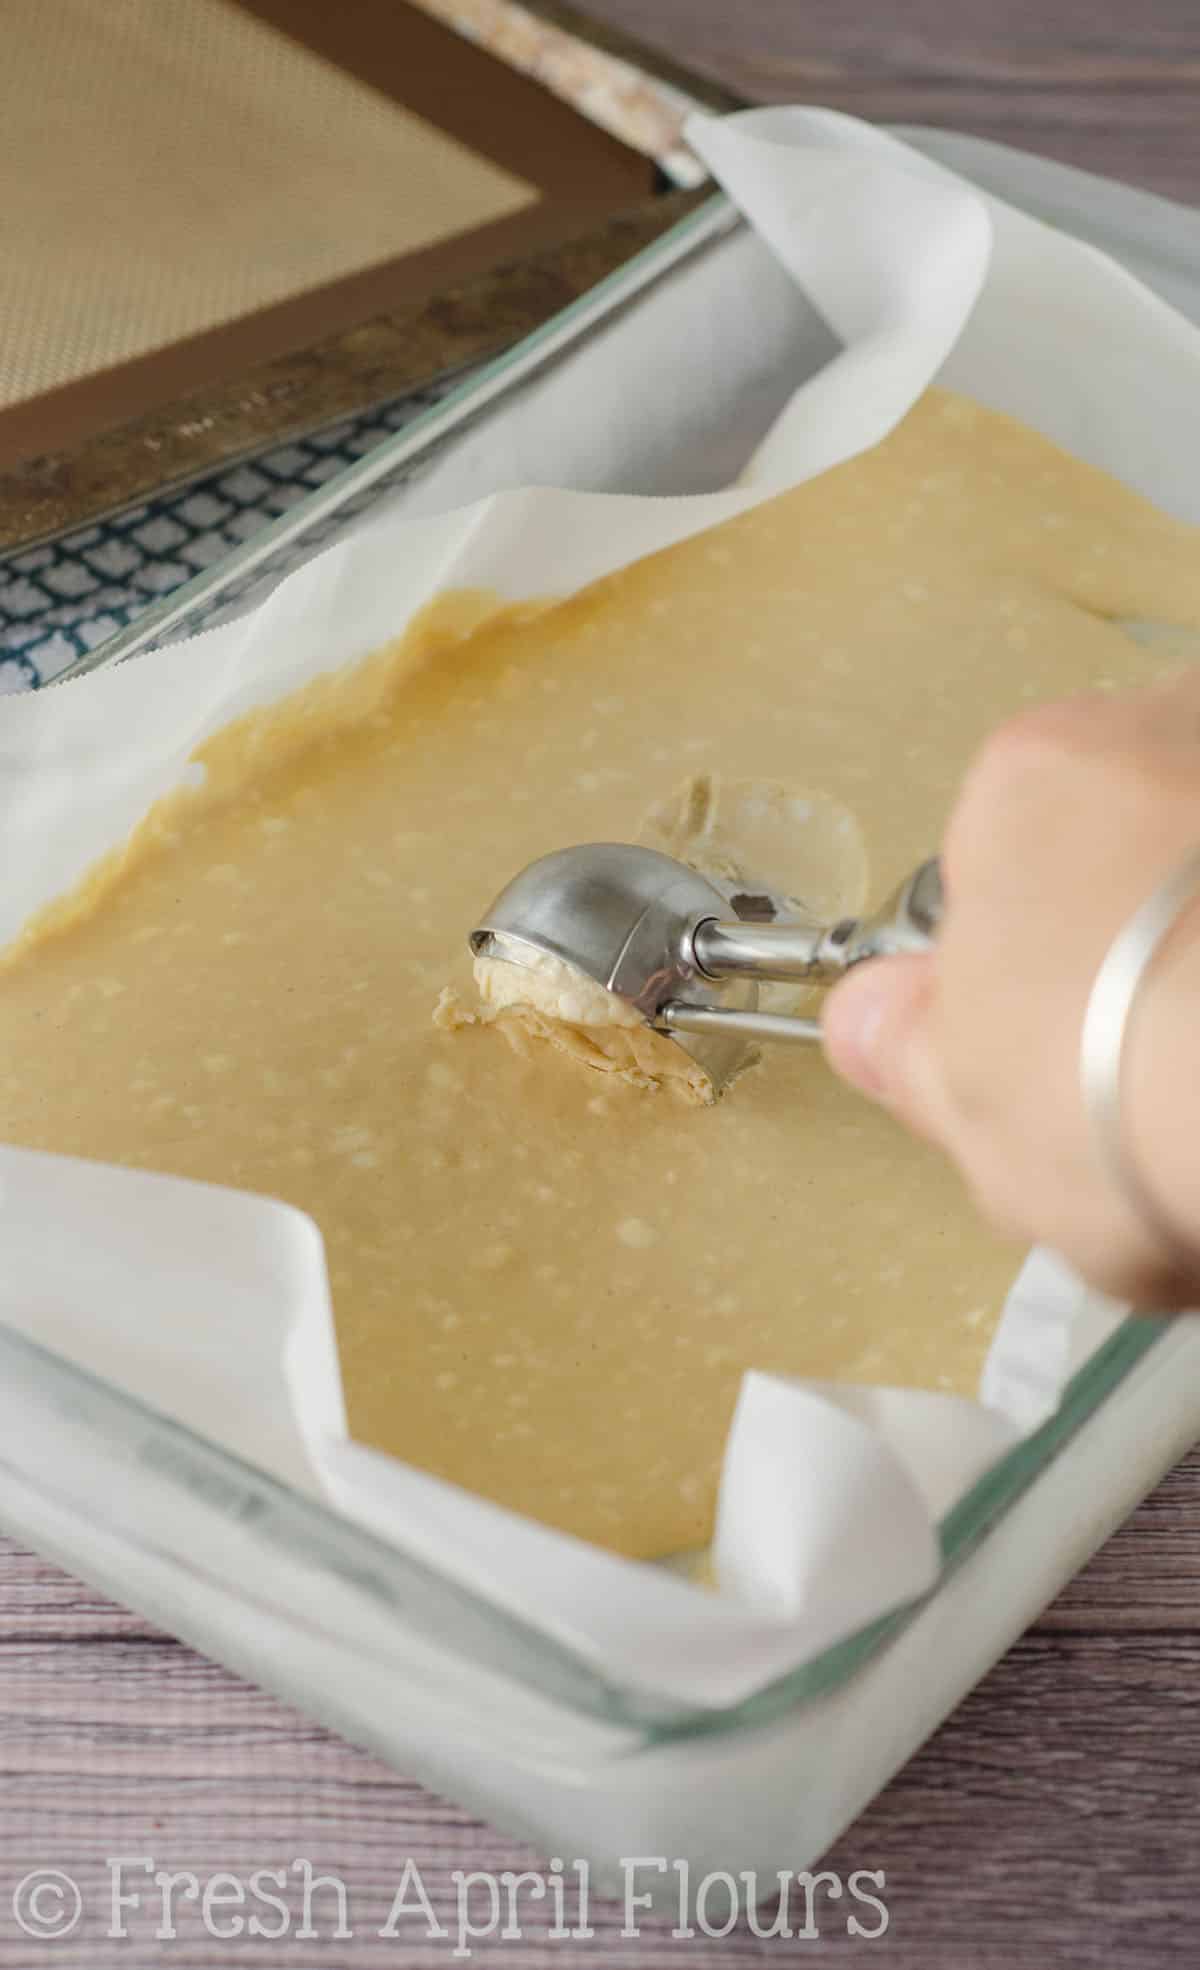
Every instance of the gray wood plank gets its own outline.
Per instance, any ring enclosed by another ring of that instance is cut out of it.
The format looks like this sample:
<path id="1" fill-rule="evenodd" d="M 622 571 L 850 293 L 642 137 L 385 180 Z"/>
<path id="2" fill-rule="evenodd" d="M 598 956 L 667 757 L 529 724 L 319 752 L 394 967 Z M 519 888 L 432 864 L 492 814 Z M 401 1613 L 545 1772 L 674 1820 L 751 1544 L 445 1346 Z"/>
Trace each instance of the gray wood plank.
<path id="1" fill-rule="evenodd" d="M 1039 1967 L 1149 1966 L 1179 1961 L 1193 1915 L 1200 1840 L 1200 1573 L 1195 1526 L 1200 1456 L 1176 1471 L 835 1847 L 827 1865 L 846 1878 L 855 1868 L 882 1872 L 890 1927 L 879 1941 L 855 1943 L 845 1935 L 845 1911 L 818 1897 L 819 1941 L 760 1943 L 743 1923 L 725 1942 L 674 1939 L 669 1915 L 645 1921 L 638 1947 L 620 1940 L 620 1906 L 598 1902 L 592 1912 L 598 1935 L 576 1951 L 598 1965 L 675 1959 L 741 1966 L 789 1946 L 850 1968 L 884 1959 L 923 1970 L 1009 1970 L 1018 1919 Z M 78 1880 L 87 1908 L 77 1933 L 53 1948 L 58 1964 L 156 1964 L 162 1960 L 146 1910 L 130 1915 L 127 1939 L 108 1938 L 110 1857 L 148 1855 L 163 1869 L 247 1876 L 257 1867 L 290 1869 L 298 1856 L 346 1882 L 353 1936 L 336 1941 L 332 1890 L 317 1921 L 329 1966 L 446 1960 L 453 1943 L 379 1935 L 406 1860 L 412 1857 L 441 1921 L 453 1928 L 454 1869 L 538 1866 L 539 1858 L 102 1600 L 9 1541 L 0 1546 L 0 1969 L 29 1963 L 28 1946 L 6 1919 L 12 1887 L 33 1867 L 60 1866 Z M 256 1947 L 205 1936 L 194 1908 L 182 1902 L 168 1961 L 215 1967 Z M 522 1942 L 503 1944 L 505 1961 L 520 1967 L 562 1959 L 533 1903 L 521 1914 Z M 293 1938 L 272 1947 L 272 1962 L 302 1961 L 314 1945 Z M 291 1873 L 287 1898 L 299 1923 L 299 1887 Z"/>
<path id="2" fill-rule="evenodd" d="M 1200 119 L 1196 109 L 1200 70 L 1200 11 L 1192 0 L 1151 0 L 1130 10 L 1081 0 L 1055 0 L 1052 6 L 1017 0 L 998 7 L 989 0 L 858 0 L 745 0 L 738 6 L 707 0 L 588 0 L 590 13 L 704 70 L 754 101 L 815 101 L 875 120 L 931 123 L 1017 145 L 1192 202 L 1200 201 Z"/>
<path id="3" fill-rule="evenodd" d="M 1200 1653 L 1194 1637 L 1142 1635 L 1133 1645 L 1111 1638 L 1033 1634 L 1016 1649 L 828 1856 L 832 1870 L 882 1870 L 891 1926 L 879 1942 L 852 1944 L 845 1936 L 845 1910 L 818 1898 L 819 1940 L 804 1943 L 805 1960 L 863 1967 L 880 1959 L 935 1970 L 1011 1966 L 1017 1925 L 1039 1970 L 1185 1962 L 1200 1844 L 1200 1806 L 1192 1780 L 1200 1747 Z M 297 1856 L 346 1882 L 352 1937 L 335 1947 L 333 1894 L 319 1908 L 323 1963 L 368 1966 L 439 1959 L 437 1953 L 404 1953 L 379 1933 L 406 1860 L 413 1859 L 442 1923 L 453 1927 L 453 1869 L 537 1866 L 538 1859 L 185 1651 L 114 1640 L 98 1672 L 95 1642 L 3 1651 L 0 1712 L 0 1966 L 29 1965 L 29 1945 L 6 1932 L 4 1913 L 11 1884 L 31 1867 L 64 1866 L 78 1881 L 88 1908 L 77 1935 L 54 1948 L 57 1963 L 222 1963 L 243 1953 L 204 1935 L 192 1907 L 180 1904 L 177 1943 L 160 1956 L 146 1909 L 130 1915 L 127 1941 L 109 1939 L 109 1856 L 147 1856 L 169 1871 L 290 1869 Z M 640 1951 L 620 1945 L 620 1905 L 597 1900 L 591 1914 L 598 1935 L 577 1953 L 587 1961 L 631 1963 L 669 1957 L 745 1965 L 766 1951 L 744 1925 L 723 1943 L 676 1944 L 669 1914 L 644 1922 Z M 522 1909 L 523 1944 L 504 1945 L 505 1960 L 520 1966 L 560 1959 L 541 1909 Z M 270 1961 L 304 1961 L 307 1945 L 292 1939 Z"/>

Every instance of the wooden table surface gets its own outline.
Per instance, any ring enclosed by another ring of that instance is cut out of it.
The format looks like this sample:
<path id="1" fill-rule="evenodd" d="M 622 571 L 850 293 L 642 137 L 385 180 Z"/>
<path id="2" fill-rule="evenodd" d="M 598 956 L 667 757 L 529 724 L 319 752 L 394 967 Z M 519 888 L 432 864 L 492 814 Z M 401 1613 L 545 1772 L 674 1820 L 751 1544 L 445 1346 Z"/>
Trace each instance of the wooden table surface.
<path id="1" fill-rule="evenodd" d="M 451 1943 L 412 1944 L 374 1937 L 408 1857 L 438 1904 L 454 1867 L 536 1866 L 538 1858 L 220 1670 L 11 1543 L 0 1549 L 0 1965 L 128 1966 L 321 1963 L 322 1970 L 451 1963 Z M 531 1911 L 523 1942 L 479 1947 L 515 1967 L 576 1957 L 596 1964 L 833 1961 L 849 1969 L 886 1960 L 901 1970 L 1084 1970 L 1148 1970 L 1200 1961 L 1200 1467 L 1194 1457 L 1162 1486 L 840 1842 L 829 1867 L 883 1869 L 891 1923 L 880 1941 L 761 1942 L 742 1929 L 723 1941 L 671 1942 L 668 1921 L 645 1929 L 640 1945 L 620 1944 L 612 1911 L 596 1914 L 596 1941 L 571 1946 L 546 1940 Z M 1195 0 L 1145 0 L 1129 9 L 1080 1 L 853 0 L 590 0 L 598 17 L 646 36 L 756 98 L 822 101 L 871 117 L 953 125 L 1200 202 L 1200 8 Z M 218 1942 L 181 1912 L 178 1939 L 156 1941 L 148 1923 L 133 1924 L 128 1939 L 108 1938 L 96 1907 L 107 1857 L 153 1855 L 157 1866 L 199 1874 L 286 1866 L 298 1855 L 347 1881 L 357 1933 L 346 1941 Z M 88 1914 L 69 1941 L 30 1941 L 12 1919 L 11 1892 L 28 1870 L 48 1866 L 78 1877 Z"/>

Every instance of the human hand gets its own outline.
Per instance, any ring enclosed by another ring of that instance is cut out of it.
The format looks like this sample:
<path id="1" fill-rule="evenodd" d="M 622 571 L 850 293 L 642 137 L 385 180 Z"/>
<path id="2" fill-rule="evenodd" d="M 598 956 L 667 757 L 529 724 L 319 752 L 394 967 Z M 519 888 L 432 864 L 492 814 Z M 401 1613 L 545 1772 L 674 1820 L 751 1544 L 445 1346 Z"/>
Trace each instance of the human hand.
<path id="1" fill-rule="evenodd" d="M 1200 1305 L 1200 1272 L 1184 1266 L 1107 1172 L 1092 1136 L 1079 1084 L 1080 1037 L 1089 992 L 1109 945 L 1138 906 L 1200 843 L 1200 672 L 1134 693 L 1091 695 L 1037 708 L 998 728 L 969 769 L 941 853 L 947 905 L 936 951 L 862 963 L 828 994 L 822 1023 L 827 1056 L 836 1071 L 954 1159 L 984 1216 L 1006 1234 L 1057 1248 L 1091 1282 L 1114 1296 L 1157 1308 Z M 1200 906 L 1179 925 L 1147 979 L 1128 1053 L 1122 1123 L 1127 1150 L 1162 1216 L 1200 1253 Z"/>

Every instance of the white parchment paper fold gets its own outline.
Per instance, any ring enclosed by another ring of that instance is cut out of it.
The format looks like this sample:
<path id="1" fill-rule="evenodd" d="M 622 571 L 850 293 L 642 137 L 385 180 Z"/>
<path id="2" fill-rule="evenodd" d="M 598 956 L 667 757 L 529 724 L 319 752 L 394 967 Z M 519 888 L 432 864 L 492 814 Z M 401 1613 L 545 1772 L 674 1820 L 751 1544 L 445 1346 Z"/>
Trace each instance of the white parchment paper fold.
<path id="1" fill-rule="evenodd" d="M 559 593 L 733 514 L 878 442 L 934 378 L 1015 414 L 1182 516 L 1200 520 L 1200 334 L 1102 254 L 1002 205 L 889 136 L 829 111 L 781 108 L 695 122 L 691 139 L 751 224 L 626 313 L 454 448 L 412 492 L 290 577 L 252 614 L 152 657 L 0 706 L 0 947 L 39 905 L 62 893 L 186 775 L 198 744 L 234 717 L 376 649 L 437 591 L 480 586 L 513 597 Z M 707 1594 L 669 1571 L 624 1561 L 518 1517 L 347 1439 L 319 1233 L 296 1211 L 228 1191 L 0 1148 L 0 1318 L 386 1535 L 571 1646 L 614 1680 L 700 1704 L 729 1704 L 936 1581 L 939 1519 L 988 1465 L 1053 1412 L 1067 1379 L 1119 1319 L 1045 1253 L 1030 1259 L 1009 1301 L 975 1403 L 921 1392 L 857 1389 L 747 1375 L 727 1446 L 715 1555 L 723 1592 Z"/>

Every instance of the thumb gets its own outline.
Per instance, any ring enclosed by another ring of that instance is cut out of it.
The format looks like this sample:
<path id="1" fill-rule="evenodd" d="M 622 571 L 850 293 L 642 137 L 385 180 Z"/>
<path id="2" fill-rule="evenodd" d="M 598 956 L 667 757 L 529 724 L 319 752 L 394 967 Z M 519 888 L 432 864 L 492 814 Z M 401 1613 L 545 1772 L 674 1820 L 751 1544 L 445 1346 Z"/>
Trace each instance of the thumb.
<path id="1" fill-rule="evenodd" d="M 946 1137 L 947 1096 L 932 1042 L 931 1017 L 935 987 L 935 957 L 930 953 L 870 960 L 855 967 L 826 997 L 822 1017 L 822 1036 L 827 1058 L 834 1071 L 865 1095 L 890 1109 L 912 1130 L 941 1143 Z"/>

